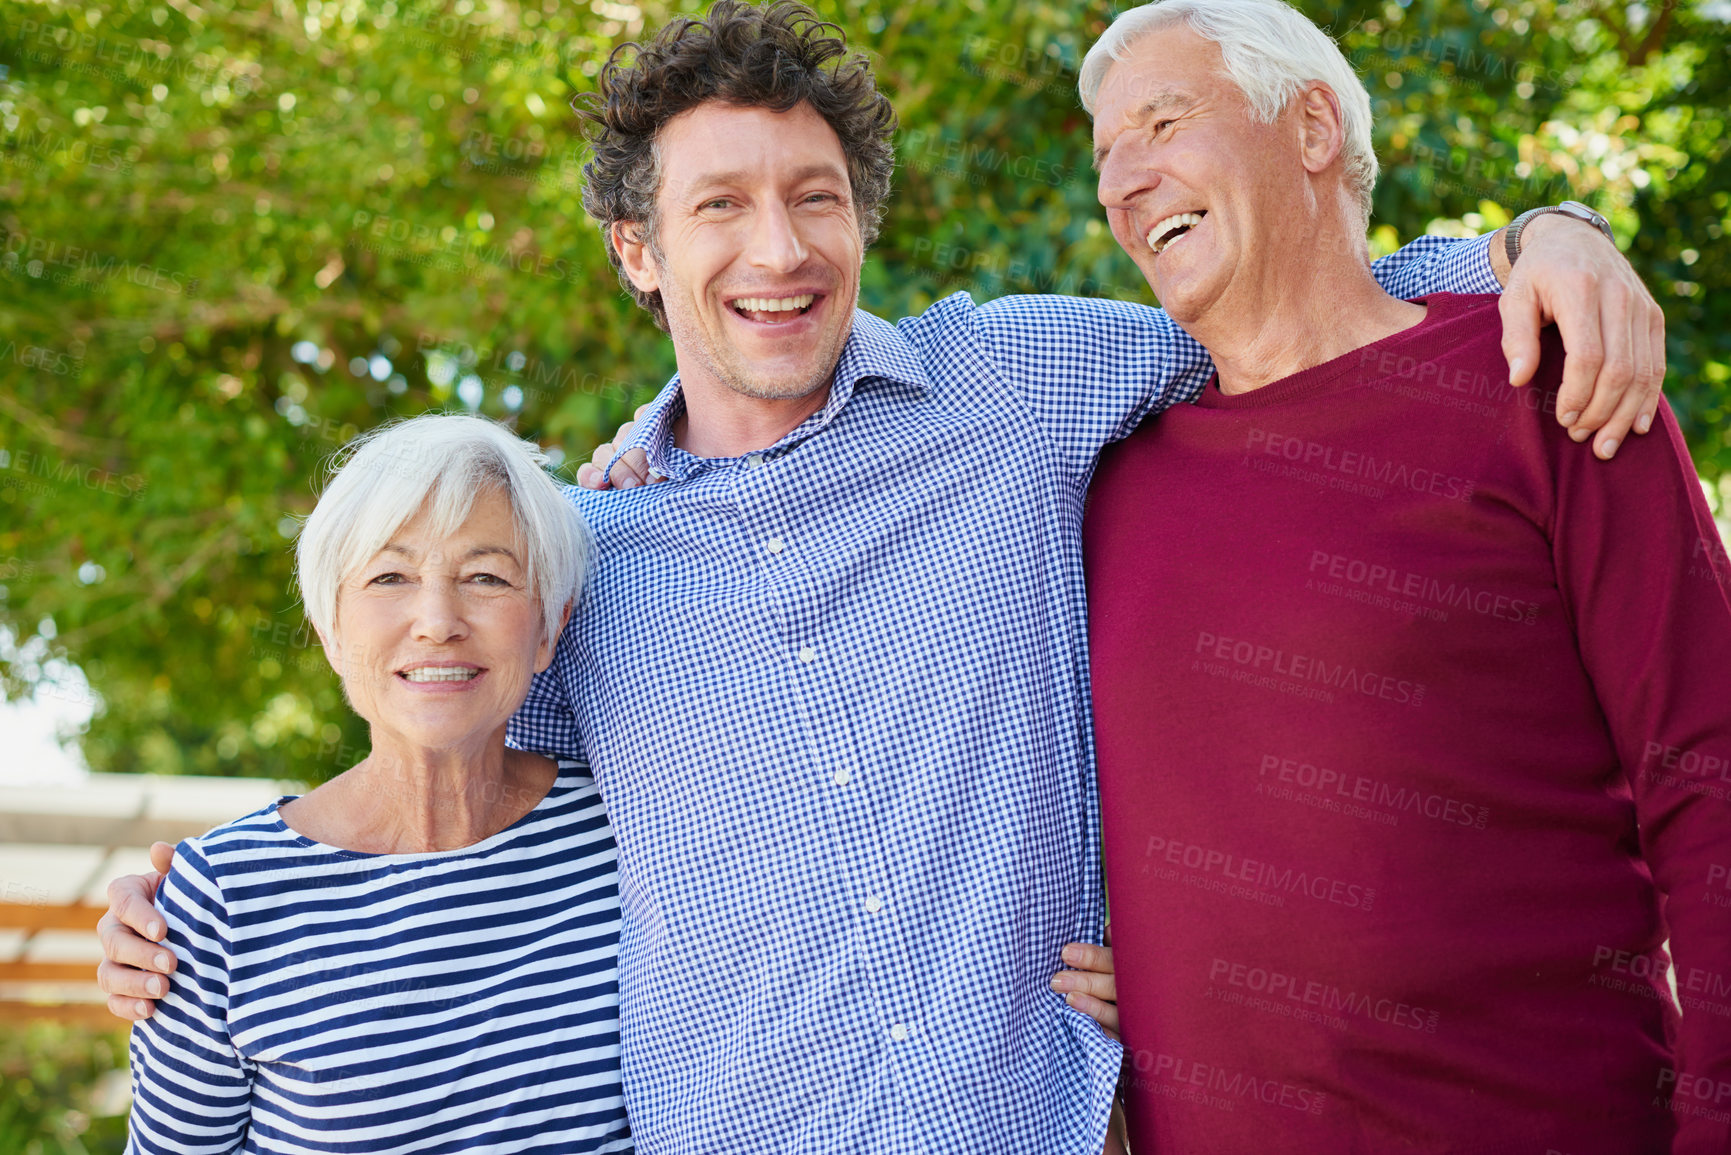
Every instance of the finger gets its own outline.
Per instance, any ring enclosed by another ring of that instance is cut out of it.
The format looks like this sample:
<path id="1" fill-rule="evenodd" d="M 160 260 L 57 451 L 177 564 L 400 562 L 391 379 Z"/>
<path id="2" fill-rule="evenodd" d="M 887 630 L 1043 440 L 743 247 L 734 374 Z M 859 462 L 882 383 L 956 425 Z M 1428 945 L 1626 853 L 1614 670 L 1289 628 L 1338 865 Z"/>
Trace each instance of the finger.
<path id="1" fill-rule="evenodd" d="M 1559 387 L 1556 411 L 1558 421 L 1578 440 L 1586 437 L 1587 431 L 1576 431 L 1578 421 L 1591 396 L 1603 362 L 1602 336 L 1597 311 L 1589 322 L 1578 309 L 1559 317 L 1557 323 L 1564 347 L 1563 377 Z"/>
<path id="2" fill-rule="evenodd" d="M 640 405 L 634 410 L 633 421 L 640 420 L 653 404 L 653 400 Z"/>
<path id="3" fill-rule="evenodd" d="M 579 466 L 577 477 L 577 482 L 580 487 L 592 490 L 601 490 L 609 487 L 605 476 L 599 467 L 586 462 Z"/>
<path id="4" fill-rule="evenodd" d="M 106 889 L 111 908 L 103 920 L 116 919 L 134 932 L 154 941 L 160 941 L 166 935 L 166 927 L 160 914 L 152 904 L 152 897 L 160 874 L 154 872 L 146 875 L 129 875 L 112 880 Z"/>
<path id="5" fill-rule="evenodd" d="M 604 470 L 614 454 L 614 443 L 610 441 L 601 444 L 591 453 L 590 464 L 596 468 Z"/>
<path id="6" fill-rule="evenodd" d="M 1645 316 L 1631 317 L 1634 368 L 1630 387 L 1623 396 L 1616 410 L 1597 432 L 1594 441 L 1594 454 L 1602 460 L 1610 460 L 1626 441 L 1648 401 L 1648 394 L 1643 382 L 1651 373 L 1650 327 Z"/>
<path id="7" fill-rule="evenodd" d="M 1119 1023 L 1119 1014 L 1116 1006 L 1082 994 L 1074 993 L 1066 996 L 1066 1002 L 1075 1009 L 1094 1019 L 1112 1039 L 1118 1039 Z"/>
<path id="8" fill-rule="evenodd" d="M 162 997 L 167 991 L 167 979 L 162 975 L 118 964 L 105 960 L 97 967 L 97 981 L 99 989 L 112 998 L 135 999 L 154 999 Z"/>
<path id="9" fill-rule="evenodd" d="M 141 1021 L 150 1017 L 154 1009 L 154 1004 L 144 1000 L 137 1000 L 120 996 L 110 996 L 107 1001 L 108 1010 L 112 1015 L 129 1022 Z"/>
<path id="10" fill-rule="evenodd" d="M 1051 981 L 1052 988 L 1062 993 L 1081 993 L 1105 1001 L 1116 1002 L 1115 975 L 1070 970 L 1058 972 Z"/>
<path id="11" fill-rule="evenodd" d="M 177 960 L 170 948 L 141 936 L 130 927 L 122 923 L 112 911 L 99 920 L 97 930 L 105 959 L 119 965 L 162 974 L 170 974 L 177 968 Z"/>
<path id="12" fill-rule="evenodd" d="M 1665 319 L 1662 311 L 1655 302 L 1649 306 L 1649 347 L 1652 359 L 1649 366 L 1650 376 L 1647 382 L 1641 412 L 1636 421 L 1635 428 L 1638 433 L 1644 434 L 1651 430 L 1656 418 L 1667 367 L 1667 354 L 1665 340 Z"/>
<path id="13" fill-rule="evenodd" d="M 152 844 L 149 851 L 150 859 L 153 869 L 160 874 L 166 875 L 171 868 L 174 854 L 174 844 L 159 841 Z"/>
<path id="14" fill-rule="evenodd" d="M 609 478 L 615 488 L 624 489 L 643 484 L 648 481 L 648 471 L 646 454 L 640 447 L 628 451 L 620 457 L 609 474 Z"/>
<path id="15" fill-rule="evenodd" d="M 1509 366 L 1511 386 L 1525 386 L 1532 378 L 1539 364 L 1541 330 L 1546 320 L 1543 308 L 1528 278 L 1517 274 L 1500 299 L 1499 308 L 1503 328 L 1502 349 Z"/>
<path id="16" fill-rule="evenodd" d="M 1600 311 L 1600 326 L 1603 342 L 1603 360 L 1588 402 L 1571 431 L 1572 436 L 1584 429 L 1589 435 L 1604 429 L 1634 386 L 1637 355 L 1635 320 L 1635 302 L 1625 283 L 1607 283 L 1601 294 Z M 1646 339 L 1644 324 L 1639 338 L 1643 351 Z"/>
<path id="17" fill-rule="evenodd" d="M 1069 943 L 1062 949 L 1061 956 L 1065 963 L 1076 970 L 1089 971 L 1108 974 L 1113 973 L 1113 957 L 1110 947 L 1084 943 Z"/>
<path id="18" fill-rule="evenodd" d="M 1627 440 L 1641 414 L 1645 402 L 1643 393 L 1631 388 L 1625 396 L 1618 409 L 1594 437 L 1594 453 L 1601 460 L 1610 460 Z"/>

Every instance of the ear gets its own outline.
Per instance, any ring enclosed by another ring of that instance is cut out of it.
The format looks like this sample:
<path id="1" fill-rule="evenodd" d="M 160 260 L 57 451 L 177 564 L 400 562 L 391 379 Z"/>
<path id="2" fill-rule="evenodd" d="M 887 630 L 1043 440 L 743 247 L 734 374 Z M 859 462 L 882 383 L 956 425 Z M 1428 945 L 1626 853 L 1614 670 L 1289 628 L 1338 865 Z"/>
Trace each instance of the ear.
<path id="1" fill-rule="evenodd" d="M 1345 128 L 1341 102 L 1332 88 L 1322 81 L 1311 81 L 1299 97 L 1298 112 L 1303 163 L 1310 173 L 1318 175 L 1329 168 L 1345 148 Z"/>
<path id="2" fill-rule="evenodd" d="M 320 645 L 332 670 L 341 679 L 344 675 L 341 646 L 334 630 L 329 634 L 315 626 L 315 631 L 319 639 Z"/>
<path id="3" fill-rule="evenodd" d="M 558 641 L 569 621 L 573 608 L 573 603 L 568 602 L 563 609 L 557 629 L 551 639 L 543 638 L 538 645 L 535 658 L 534 670 L 537 674 L 546 670 L 550 665 L 557 648 Z"/>
<path id="4" fill-rule="evenodd" d="M 630 281 L 639 291 L 647 294 L 657 291 L 659 287 L 659 272 L 654 259 L 642 237 L 642 226 L 640 222 L 616 221 L 610 227 L 610 235 L 613 245 L 621 260 L 621 265 Z"/>

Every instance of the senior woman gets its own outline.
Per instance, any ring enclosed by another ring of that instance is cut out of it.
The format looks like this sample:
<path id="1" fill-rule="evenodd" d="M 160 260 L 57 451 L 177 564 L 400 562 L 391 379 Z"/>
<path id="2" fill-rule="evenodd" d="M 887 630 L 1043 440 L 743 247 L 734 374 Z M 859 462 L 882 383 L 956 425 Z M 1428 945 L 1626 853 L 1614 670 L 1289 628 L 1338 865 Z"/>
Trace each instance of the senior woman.
<path id="1" fill-rule="evenodd" d="M 505 725 L 551 657 L 588 562 L 587 533 L 532 446 L 478 417 L 431 415 L 388 426 L 353 445 L 300 534 L 296 562 L 307 613 L 354 709 L 371 725 L 371 752 L 355 766 L 303 796 L 290 798 L 181 844 L 157 898 L 179 965 L 155 1014 L 132 1029 L 133 1105 L 130 1152 L 611 1152 L 631 1149 L 620 1088 L 616 958 L 619 921 L 613 838 L 594 783 L 575 766 L 505 747 Z"/>

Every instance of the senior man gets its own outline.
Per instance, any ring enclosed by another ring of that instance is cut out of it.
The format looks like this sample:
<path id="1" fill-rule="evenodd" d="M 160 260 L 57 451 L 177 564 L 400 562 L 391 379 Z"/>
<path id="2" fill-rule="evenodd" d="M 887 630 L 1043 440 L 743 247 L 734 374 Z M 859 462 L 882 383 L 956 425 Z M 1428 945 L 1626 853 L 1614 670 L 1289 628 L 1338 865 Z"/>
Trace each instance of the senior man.
<path id="1" fill-rule="evenodd" d="M 1731 609 L 1726 583 L 1688 568 L 1716 532 L 1671 411 L 1611 465 L 1590 464 L 1552 418 L 1562 348 L 1548 333 L 1534 392 L 1511 391 L 1494 299 L 1441 293 L 1403 301 L 1373 280 L 1363 237 L 1376 164 L 1368 152 L 1370 99 L 1333 42 L 1282 0 L 1166 0 L 1124 13 L 1088 55 L 1082 75 L 1111 226 L 1174 320 L 1210 349 L 1218 371 L 1194 406 L 1175 406 L 1106 455 L 1093 486 L 1086 532 L 1093 691 L 1133 1150 L 1212 1155 L 1348 1152 L 1720 1153 L 1731 1151 L 1731 924 L 1711 893 L 1731 848 Z"/>
<path id="2" fill-rule="evenodd" d="M 650 1153 L 791 1150 L 1097 1152 L 1119 1074 L 1120 1048 L 1047 986 L 1062 943 L 1099 933 L 1097 813 L 1087 701 L 1080 535 L 1083 491 L 1099 448 L 1200 386 L 1208 356 L 1156 310 L 1125 303 L 1029 297 L 979 307 L 962 294 L 894 327 L 856 309 L 860 267 L 890 181 L 894 116 L 863 61 L 797 3 L 757 7 L 721 0 L 704 21 L 681 19 L 602 72 L 585 198 L 629 289 L 671 335 L 680 371 L 632 438 L 665 483 L 633 493 L 575 494 L 598 541 L 599 568 L 549 670 L 512 727 L 527 748 L 588 755 L 620 840 L 622 1041 L 626 1100 L 635 1142 Z M 1565 222 L 1524 263 L 1525 299 L 1551 303 L 1595 333 L 1601 304 L 1638 283 L 1604 239 Z M 1398 293 L 1497 286 L 1485 240 L 1414 246 L 1380 267 Z M 1583 397 L 1581 426 L 1628 429 L 1643 396 L 1612 387 Z M 914 452 L 936 463 L 930 489 L 886 486 L 884 467 Z M 119 886 L 119 917 L 139 928 L 152 920 L 135 880 Z M 104 940 L 120 963 L 155 962 L 108 920 Z M 141 975 L 108 966 L 108 990 L 142 996 Z"/>

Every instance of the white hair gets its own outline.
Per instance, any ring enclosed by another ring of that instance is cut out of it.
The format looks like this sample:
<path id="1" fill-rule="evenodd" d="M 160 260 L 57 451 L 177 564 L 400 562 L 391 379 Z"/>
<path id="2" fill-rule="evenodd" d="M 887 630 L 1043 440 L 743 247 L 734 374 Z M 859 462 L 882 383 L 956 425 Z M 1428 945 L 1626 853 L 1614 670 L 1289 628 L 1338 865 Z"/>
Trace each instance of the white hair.
<path id="1" fill-rule="evenodd" d="M 1327 83 L 1338 98 L 1345 137 L 1342 154 L 1345 174 L 1367 221 L 1379 168 L 1372 142 L 1372 111 L 1368 90 L 1331 37 L 1284 0 L 1154 0 L 1120 14 L 1085 56 L 1080 72 L 1079 87 L 1082 104 L 1091 115 L 1100 87 L 1113 63 L 1128 60 L 1134 43 L 1148 33 L 1184 20 L 1193 32 L 1219 46 L 1227 74 L 1242 91 L 1258 120 L 1273 124 L 1306 83 L 1317 80 Z"/>
<path id="2" fill-rule="evenodd" d="M 511 507 L 514 530 L 524 547 L 528 582 L 541 604 L 545 638 L 555 641 L 565 607 L 577 600 L 592 550 L 588 529 L 545 466 L 548 459 L 541 449 L 486 418 L 463 415 L 427 414 L 374 429 L 345 446 L 334 459 L 332 476 L 300 533 L 296 546 L 297 576 L 308 618 L 322 635 L 329 636 L 337 618 L 337 594 L 340 583 L 373 558 L 405 524 L 426 508 L 431 533 L 442 538 L 457 531 L 468 518 L 476 496 L 492 487 L 504 493 Z"/>

